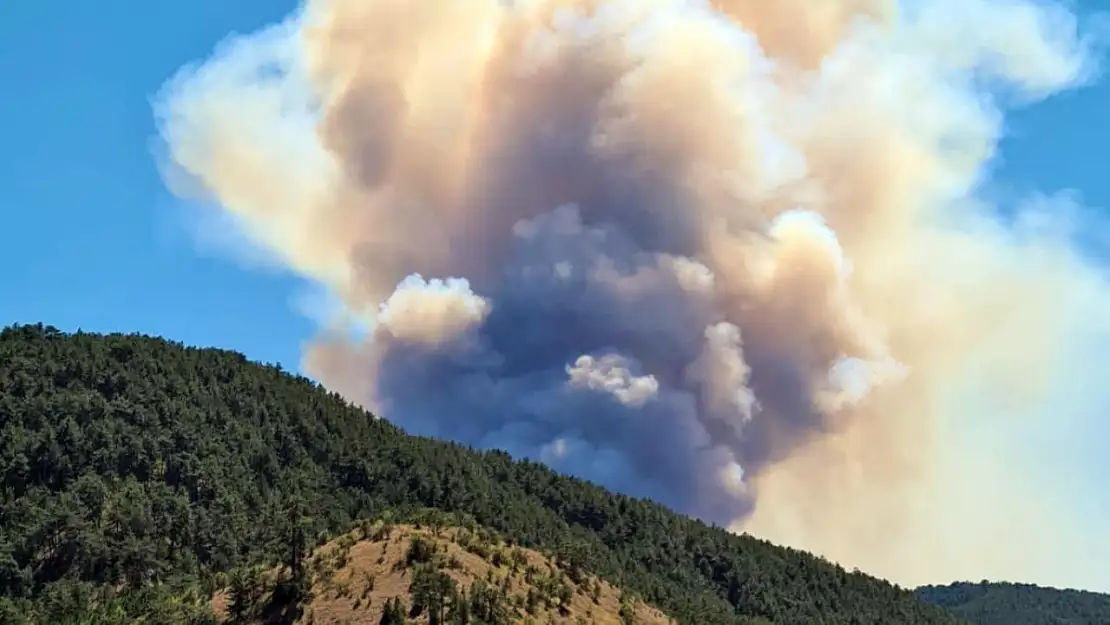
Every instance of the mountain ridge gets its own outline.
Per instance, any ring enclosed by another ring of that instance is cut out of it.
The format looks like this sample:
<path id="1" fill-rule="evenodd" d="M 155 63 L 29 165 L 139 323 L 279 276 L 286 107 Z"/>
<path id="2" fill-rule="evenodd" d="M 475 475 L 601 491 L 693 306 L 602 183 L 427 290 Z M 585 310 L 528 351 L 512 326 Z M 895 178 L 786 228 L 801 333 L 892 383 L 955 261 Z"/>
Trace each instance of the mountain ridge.
<path id="1" fill-rule="evenodd" d="M 1015 582 L 982 582 L 956 582 L 946 585 L 931 585 L 919 587 L 914 591 L 922 600 L 942 607 L 977 625 L 1110 625 L 1110 594 L 1074 589 L 1062 589 Z"/>
<path id="2" fill-rule="evenodd" d="M 39 324 L 11 326 L 0 331 L 0 410 L 5 416 L 0 439 L 0 475 L 4 490 L 2 522 L 13 531 L 0 542 L 0 595 L 11 609 L 36 609 L 65 597 L 108 587 L 163 593 L 166 606 L 208 595 L 214 576 L 244 566 L 272 563 L 287 551 L 290 506 L 305 509 L 311 535 L 345 532 L 357 521 L 391 510 L 401 513 L 427 507 L 468 515 L 522 547 L 551 551 L 562 560 L 635 593 L 683 623 L 709 625 L 761 618 L 778 625 L 857 623 L 950 624 L 959 619 L 888 582 L 839 567 L 813 555 L 699 523 L 653 503 L 620 495 L 498 451 L 478 451 L 447 442 L 409 436 L 304 377 L 248 361 L 242 354 L 134 334 L 67 333 Z"/>

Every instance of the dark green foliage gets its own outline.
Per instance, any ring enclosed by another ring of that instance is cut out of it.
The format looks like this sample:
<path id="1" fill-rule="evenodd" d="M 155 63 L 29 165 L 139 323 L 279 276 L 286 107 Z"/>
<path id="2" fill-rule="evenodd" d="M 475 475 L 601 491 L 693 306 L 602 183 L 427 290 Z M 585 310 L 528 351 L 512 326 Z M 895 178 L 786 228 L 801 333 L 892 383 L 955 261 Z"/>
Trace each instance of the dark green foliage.
<path id="1" fill-rule="evenodd" d="M 497 588 L 479 580 L 471 585 L 469 589 L 468 605 L 470 618 L 485 625 L 509 625 L 511 617 L 510 610 L 506 603 L 506 595 Z"/>
<path id="2" fill-rule="evenodd" d="M 122 335 L 66 334 L 40 326 L 14 326 L 0 333 L 0 546 L 0 596 L 34 605 L 43 623 L 46 602 L 58 585 L 77 581 L 120 588 L 125 596 L 175 580 L 212 589 L 214 576 L 246 565 L 284 565 L 296 584 L 306 538 L 346 531 L 356 520 L 425 507 L 466 514 L 522 546 L 554 552 L 560 560 L 613 581 L 689 624 L 748 623 L 747 617 L 763 617 L 776 624 L 938 624 L 955 622 L 950 615 L 887 583 L 847 571 L 801 552 L 703 525 L 654 504 L 617 495 L 500 452 L 481 453 L 452 444 L 404 435 L 399 429 L 356 408 L 307 379 L 248 362 L 243 356 L 229 351 L 190 348 L 161 339 Z M 489 588 L 471 587 L 471 616 L 489 621 L 505 611 Z M 149 613 L 152 605 L 122 602 L 120 607 L 130 618 Z"/>
<path id="3" fill-rule="evenodd" d="M 449 612 L 453 610 L 458 600 L 458 589 L 454 580 L 444 572 L 429 564 L 421 564 L 414 569 L 410 588 L 412 604 L 409 616 L 416 617 L 427 611 L 430 625 L 441 625 Z"/>
<path id="4" fill-rule="evenodd" d="M 33 600 L 21 598 L 0 597 L 0 625 L 132 625 L 135 621 L 132 615 L 141 614 L 145 617 L 143 623 L 151 625 L 217 625 L 217 620 L 206 604 L 209 597 L 200 595 L 195 588 L 185 591 L 167 586 L 147 586 L 125 592 L 117 592 L 107 587 L 69 580 L 63 580 L 52 584 Z"/>
<path id="5" fill-rule="evenodd" d="M 1074 590 L 1060 590 L 1023 584 L 981 582 L 983 583 L 959 583 L 946 586 L 925 586 L 915 592 L 924 600 L 946 608 L 977 625 L 1110 625 L 1110 595 Z"/>
<path id="6" fill-rule="evenodd" d="M 227 612 L 229 621 L 232 625 L 247 623 L 256 616 L 261 598 L 264 591 L 263 582 L 257 569 L 244 568 L 236 570 L 231 576 L 230 581 Z"/>
<path id="7" fill-rule="evenodd" d="M 411 566 L 415 564 L 424 564 L 432 562 L 436 558 L 437 552 L 437 548 L 435 543 L 425 537 L 419 536 L 413 536 L 410 541 L 410 544 L 406 552 L 404 562 L 405 566 Z"/>
<path id="8" fill-rule="evenodd" d="M 382 615 L 379 621 L 379 625 L 405 625 L 406 619 L 404 607 L 400 599 L 396 597 L 387 600 Z"/>
<path id="9" fill-rule="evenodd" d="M 620 598 L 619 616 L 621 620 L 622 625 L 636 625 L 635 611 L 634 608 L 626 596 L 622 594 Z"/>

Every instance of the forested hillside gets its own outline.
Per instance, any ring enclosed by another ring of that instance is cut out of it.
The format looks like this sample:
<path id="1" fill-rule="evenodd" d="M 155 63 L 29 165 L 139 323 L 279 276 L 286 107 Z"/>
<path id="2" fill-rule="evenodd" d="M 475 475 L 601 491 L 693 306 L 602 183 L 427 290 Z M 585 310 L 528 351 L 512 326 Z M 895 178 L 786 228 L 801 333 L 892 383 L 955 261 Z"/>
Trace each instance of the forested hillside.
<path id="1" fill-rule="evenodd" d="M 978 625 L 1110 625 L 1110 595 L 1074 590 L 1061 590 L 1025 584 L 1003 583 L 958 583 L 947 586 L 928 586 L 916 590 L 921 599 L 944 607 Z M 1110 575 L 1110 562 L 1106 568 Z"/>
<path id="2" fill-rule="evenodd" d="M 43 326 L 14 326 L 0 331 L 0 528 L 0 622 L 22 613 L 47 623 L 62 622 L 94 604 L 108 623 L 145 615 L 147 623 L 202 622 L 207 598 L 224 572 L 248 565 L 271 565 L 289 557 L 291 537 L 324 537 L 348 531 L 357 520 L 430 508 L 464 514 L 521 546 L 555 553 L 561 562 L 602 576 L 687 624 L 748 623 L 747 617 L 762 617 L 775 624 L 936 624 L 957 622 L 953 616 L 885 582 L 841 569 L 808 554 L 705 526 L 648 502 L 630 499 L 497 452 L 482 453 L 444 442 L 411 437 L 309 381 L 228 351 L 191 348 L 162 339 L 127 335 L 66 334 Z"/>

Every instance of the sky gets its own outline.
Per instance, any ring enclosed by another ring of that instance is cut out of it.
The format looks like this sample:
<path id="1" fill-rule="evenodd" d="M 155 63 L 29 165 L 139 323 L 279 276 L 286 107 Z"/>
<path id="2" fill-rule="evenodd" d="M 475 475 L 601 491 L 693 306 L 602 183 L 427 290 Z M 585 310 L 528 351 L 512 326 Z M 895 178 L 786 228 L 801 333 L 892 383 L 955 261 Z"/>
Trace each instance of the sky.
<path id="1" fill-rule="evenodd" d="M 226 235 L 215 221 L 197 219 L 199 207 L 186 204 L 167 189 L 159 172 L 153 100 L 166 81 L 185 64 L 202 61 L 229 32 L 249 33 L 281 19 L 296 6 L 288 1 L 145 3 L 104 0 L 95 4 L 50 0 L 8 0 L 0 11 L 0 206 L 4 218 L 0 232 L 0 259 L 8 269 L 0 286 L 0 324 L 41 321 L 68 330 L 140 332 L 165 336 L 191 344 L 233 348 L 255 359 L 297 368 L 317 325 L 302 303 L 314 301 L 311 285 L 268 263 L 246 263 L 225 253 L 220 241 Z M 1106 176 L 1105 146 L 1110 144 L 1110 126 L 1100 122 L 1110 108 L 1110 81 L 1089 86 L 1009 114 L 993 182 L 995 193 L 1017 197 L 1031 192 L 1067 194 L 1093 210 L 1110 210 L 1110 177 Z M 1110 474 L 1110 460 L 1091 453 L 1088 476 Z M 1110 430 L 1085 432 L 1088 441 L 1110 438 Z M 1091 488 L 1100 488 L 1100 479 L 1090 479 Z M 1096 8 L 1089 1 L 1080 10 Z"/>
<path id="2" fill-rule="evenodd" d="M 148 3 L 119 0 L 79 3 L 56 0 L 8 0 L 0 9 L 0 202 L 4 223 L 0 235 L 0 263 L 9 268 L 0 289 L 0 323 L 44 322 L 69 330 L 140 332 L 167 336 L 192 344 L 233 348 L 257 360 L 298 367 L 301 341 L 308 339 L 317 325 L 296 306 L 312 288 L 297 277 L 268 268 L 250 270 L 220 254 L 211 232 L 196 235 L 195 207 L 185 206 L 166 189 L 159 172 L 153 144 L 157 134 L 150 101 L 181 66 L 207 58 L 215 44 L 232 32 L 247 33 L 281 19 L 297 6 L 290 0 L 193 1 Z M 998 169 L 998 182 L 1016 191 L 1072 191 L 1090 207 L 1110 207 L 1110 181 L 1102 155 L 1110 141 L 1110 125 L 1099 122 L 1110 108 L 1110 83 L 1103 80 L 1090 87 L 1067 92 L 1010 116 Z"/>
<path id="3" fill-rule="evenodd" d="M 232 347 L 255 359 L 294 367 L 299 359 L 299 340 L 310 333 L 314 325 L 287 305 L 300 287 L 298 280 L 272 272 L 246 271 L 197 245 L 190 208 L 173 199 L 160 178 L 152 145 L 156 132 L 150 98 L 183 64 L 204 58 L 215 44 L 232 31 L 249 31 L 280 18 L 294 7 L 293 2 L 265 0 L 150 3 L 119 0 L 77 4 L 58 0 L 15 0 L 0 6 L 0 209 L 7 223 L 0 230 L 0 261 L 12 268 L 0 289 L 0 324 L 41 321 L 69 330 L 141 332 L 168 336 L 192 344 Z"/>

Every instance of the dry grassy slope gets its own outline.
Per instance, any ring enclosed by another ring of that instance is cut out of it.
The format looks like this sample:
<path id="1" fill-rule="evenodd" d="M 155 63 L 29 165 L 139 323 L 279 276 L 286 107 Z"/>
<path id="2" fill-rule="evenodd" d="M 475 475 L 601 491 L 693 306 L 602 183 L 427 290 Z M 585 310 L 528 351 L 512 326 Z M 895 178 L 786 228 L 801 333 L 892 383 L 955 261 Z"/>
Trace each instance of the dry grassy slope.
<path id="1" fill-rule="evenodd" d="M 517 614 L 514 623 L 620 625 L 620 590 L 593 576 L 584 573 L 579 584 L 569 583 L 574 593 L 566 610 L 559 610 L 558 599 L 551 597 L 547 606 L 542 602 L 534 614 L 528 614 L 524 608 L 529 590 L 544 597 L 543 580 L 568 574 L 541 553 L 508 545 L 489 534 L 460 528 L 431 529 L 404 525 L 384 525 L 380 523 L 357 530 L 327 543 L 314 552 L 308 565 L 313 574 L 312 600 L 300 622 L 314 624 L 378 625 L 386 601 L 393 597 L 402 597 L 407 608 L 411 605 L 410 588 L 412 568 L 404 564 L 414 537 L 420 537 L 436 545 L 443 568 L 464 590 L 479 578 L 498 587 L 506 588 Z M 637 625 L 672 625 L 676 622 L 653 607 L 636 600 L 629 602 L 634 607 Z M 221 619 L 226 618 L 228 594 L 225 589 L 213 597 L 213 608 Z M 428 623 L 426 614 L 410 622 Z"/>

